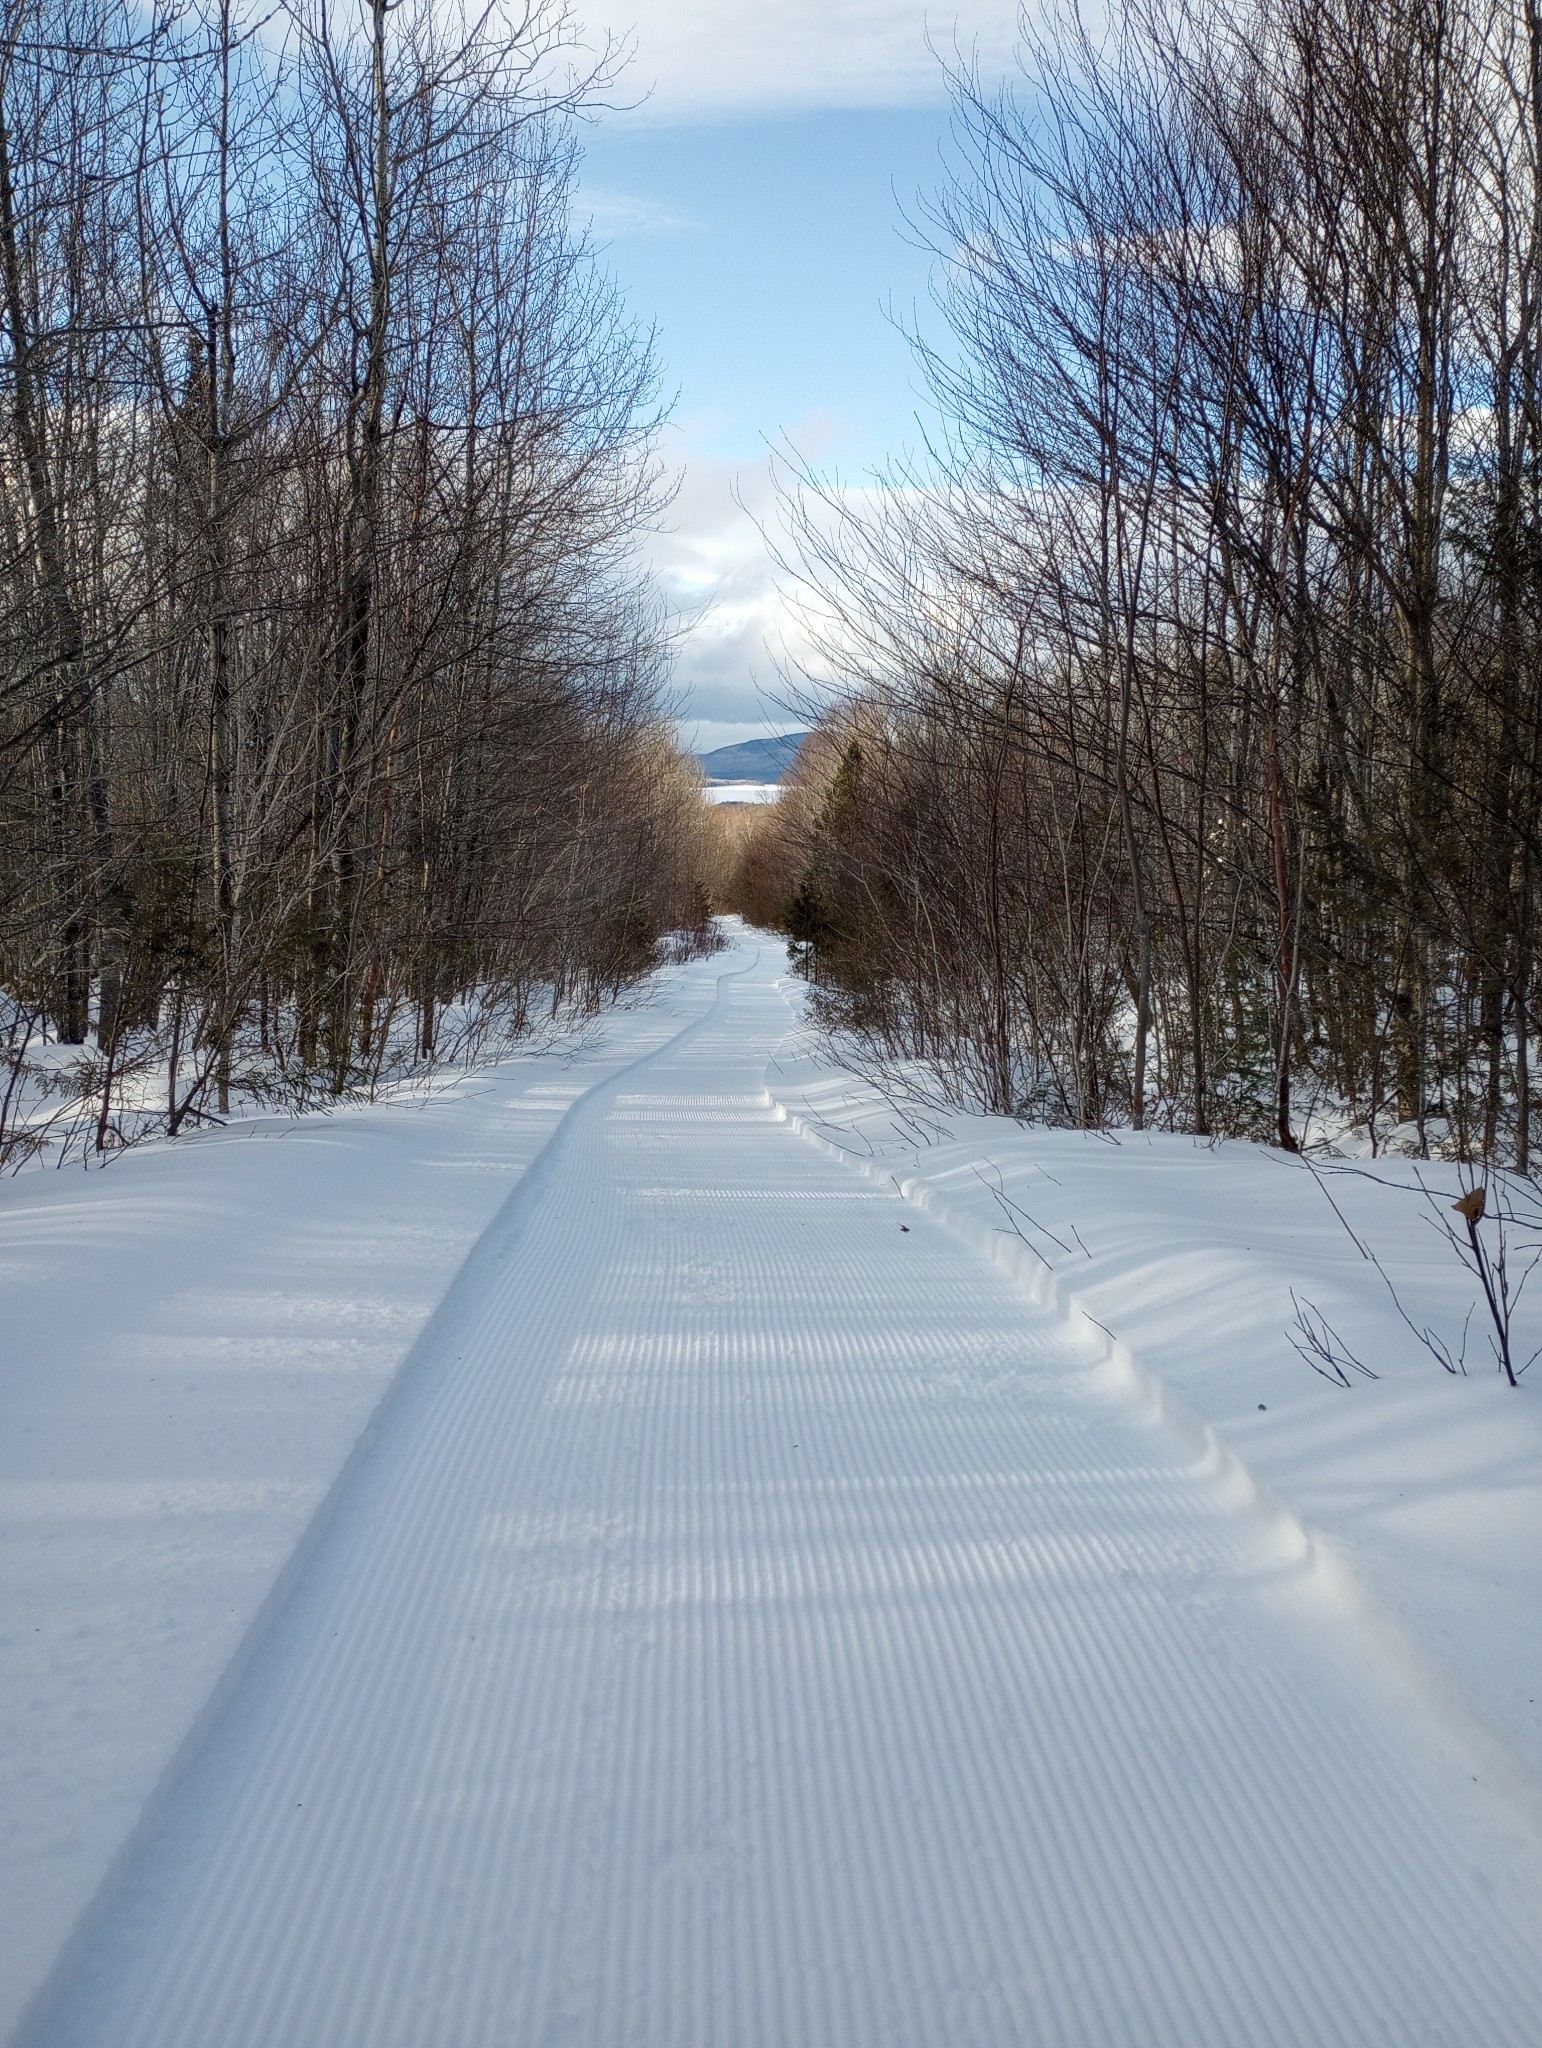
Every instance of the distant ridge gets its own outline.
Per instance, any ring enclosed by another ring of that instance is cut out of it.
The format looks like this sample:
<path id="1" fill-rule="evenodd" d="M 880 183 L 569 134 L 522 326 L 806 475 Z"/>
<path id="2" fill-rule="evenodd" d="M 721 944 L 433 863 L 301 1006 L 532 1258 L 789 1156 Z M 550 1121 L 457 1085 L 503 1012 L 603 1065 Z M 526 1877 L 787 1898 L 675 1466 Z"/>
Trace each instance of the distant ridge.
<path id="1" fill-rule="evenodd" d="M 739 783 L 776 783 L 782 780 L 809 734 L 804 730 L 778 736 L 721 747 L 697 757 L 708 784 Z"/>

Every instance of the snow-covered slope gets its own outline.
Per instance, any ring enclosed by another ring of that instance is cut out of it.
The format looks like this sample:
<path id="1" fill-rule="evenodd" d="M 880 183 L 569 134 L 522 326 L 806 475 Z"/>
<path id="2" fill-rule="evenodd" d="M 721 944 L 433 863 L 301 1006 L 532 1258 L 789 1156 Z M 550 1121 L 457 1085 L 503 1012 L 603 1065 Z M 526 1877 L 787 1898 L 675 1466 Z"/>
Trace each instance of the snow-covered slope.
<path id="1" fill-rule="evenodd" d="M 602 1054 L 561 1074 L 508 1069 L 458 1101 L 352 1120 L 349 1163 L 264 1164 L 345 1126 L 128 1160 L 39 1210 L 31 1183 L 8 1218 L 31 1243 L 35 1362 L 96 1333 L 53 1395 L 33 1364 L 19 1554 L 42 1556 L 50 1502 L 58 1552 L 21 1597 L 6 1575 L 5 1650 L 33 1685 L 8 1744 L 43 1761 L 3 1794 L 32 1835 L 31 1874 L 55 1906 L 8 1980 L 13 2000 L 49 1970 L 66 1896 L 91 1905 L 23 2033 L 28 2043 L 121 2048 L 478 2048 L 478 2044 L 1075 2044 L 1108 2048 L 1530 2043 L 1542 1990 L 1531 1782 L 1387 1635 L 1237 1463 L 1105 1360 L 1109 1343 L 966 1242 L 978 1218 L 934 1215 L 845 1079 L 790 1065 L 781 951 L 746 938 L 613 1025 Z M 1203 1209 L 1186 1238 L 1176 1209 L 1164 1245 L 1180 1283 L 1119 1334 L 1167 1346 L 1206 1272 L 1215 1387 L 1263 1312 L 1227 1308 L 1233 1244 Z M 76 1748 L 124 1820 L 162 1782 L 117 1868 L 84 1800 L 44 1837 Z M 85 1249 L 121 1296 L 115 1338 L 59 1285 Z M 107 1716 L 52 1735 L 101 1686 L 122 1687 L 140 1736 L 115 1752 Z M 141 1482 L 204 1478 L 238 1535 Z M 349 1395 L 347 1342 L 377 1300 L 395 1306 Z M 63 1644 L 84 1616 L 80 1651 L 28 1661 L 22 1631 L 44 1619 Z M 400 1372 L 392 1370 L 471 1234 L 487 1225 Z M 130 1274 L 177 1258 L 169 1311 Z M 87 1475 L 121 1511 L 95 1524 L 69 1487 Z M 181 1627 L 164 1625 L 167 1578 L 195 1590 Z M 371 1438 L 326 1488 L 385 1383 Z M 1103 1190 L 1111 1214 L 1141 1210 L 1116 1173 Z M 265 1251 L 261 1304 L 232 1297 Z M 1324 1456 L 1354 1462 L 1334 1430 L 1321 1409 Z M 114 1404 L 116 1422 L 80 1421 L 75 1402 Z M 117 1613 L 90 1583 L 121 1567 Z M 216 1421 L 227 1384 L 253 1413 Z"/>

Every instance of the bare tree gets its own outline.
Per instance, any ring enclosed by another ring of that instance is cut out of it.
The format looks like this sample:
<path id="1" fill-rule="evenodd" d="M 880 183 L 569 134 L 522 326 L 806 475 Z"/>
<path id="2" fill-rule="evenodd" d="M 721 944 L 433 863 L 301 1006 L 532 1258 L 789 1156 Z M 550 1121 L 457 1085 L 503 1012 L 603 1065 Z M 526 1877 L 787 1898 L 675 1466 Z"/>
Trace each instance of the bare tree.
<path id="1" fill-rule="evenodd" d="M 811 710 L 837 696 L 823 779 L 781 822 L 785 913 L 804 934 L 824 1011 L 880 1051 L 927 1058 L 957 1092 L 1026 1112 L 1254 1132 L 1292 1150 L 1328 1125 L 1360 1124 L 1372 1143 L 1529 1159 L 1538 737 L 1536 334 L 1541 67 L 1529 3 L 1371 6 L 1364 0 L 1208 8 L 1141 0 L 1095 35 L 1069 10 L 1026 33 L 1024 98 L 954 77 L 961 170 L 929 211 L 950 348 L 920 350 L 944 424 L 931 450 L 859 504 L 803 475 L 788 496 L 789 561 L 806 579 Z M 847 732 L 860 733 L 862 772 L 830 810 Z"/>
<path id="2" fill-rule="evenodd" d="M 25 1146 L 50 1089 L 89 1099 L 99 1152 L 140 1130 L 226 1113 L 238 1096 L 289 1100 L 375 1084 L 393 1066 L 528 1026 L 537 1004 L 597 1004 L 650 965 L 665 931 L 700 925 L 698 789 L 661 734 L 670 645 L 666 620 L 637 563 L 637 538 L 664 503 L 651 335 L 633 325 L 573 219 L 578 113 L 614 72 L 611 53 L 575 69 L 566 9 L 533 2 L 457 23 L 431 5 L 297 0 L 280 23 L 226 0 L 151 18 L 95 0 L 48 11 L 18 3 L 6 15 L 0 118 L 0 268 L 5 269 L 7 407 L 0 458 L 0 859 L 6 884 L 0 955 L 9 1057 L 0 1140 Z M 38 1063 L 40 1027 L 81 1048 L 73 1063 Z"/>

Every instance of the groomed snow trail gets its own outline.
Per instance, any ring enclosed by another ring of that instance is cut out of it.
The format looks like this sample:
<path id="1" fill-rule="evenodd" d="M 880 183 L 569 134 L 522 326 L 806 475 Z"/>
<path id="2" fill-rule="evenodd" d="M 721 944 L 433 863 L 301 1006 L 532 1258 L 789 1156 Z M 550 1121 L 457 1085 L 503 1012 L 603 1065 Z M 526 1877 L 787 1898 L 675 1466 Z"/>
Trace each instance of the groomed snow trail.
<path id="1" fill-rule="evenodd" d="M 50 2048 L 997 2048 L 1334 2048 L 1535 2041 L 1542 1965 L 1520 1929 L 1533 1901 L 1506 1897 L 1506 1845 L 1462 1764 L 1422 1740 L 1361 1662 L 1307 1570 L 1101 1380 L 1072 1338 L 924 1215 L 824 1157 L 777 1122 L 761 1090 L 767 1052 L 788 1028 L 777 955 L 729 954 L 712 1010 L 659 1052 L 585 1098 L 465 1279 L 453 1346 L 418 1359 L 243 1675 L 74 1948 L 27 2039 Z"/>

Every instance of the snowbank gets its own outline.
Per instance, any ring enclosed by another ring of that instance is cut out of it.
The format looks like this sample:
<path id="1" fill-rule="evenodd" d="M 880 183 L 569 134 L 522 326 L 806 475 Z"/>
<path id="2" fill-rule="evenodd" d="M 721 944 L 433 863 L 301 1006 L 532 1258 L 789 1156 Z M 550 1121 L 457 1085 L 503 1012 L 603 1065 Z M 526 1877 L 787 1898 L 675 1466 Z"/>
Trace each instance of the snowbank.
<path id="1" fill-rule="evenodd" d="M 768 1070 L 769 1094 L 801 1131 L 901 1190 L 1008 1267 L 1033 1294 L 1106 1331 L 1109 1365 L 1192 1440 L 1196 1457 L 1231 1467 L 1239 1485 L 1292 1521 L 1396 1660 L 1496 1739 L 1499 1758 L 1533 1782 L 1542 1764 L 1542 1366 L 1515 1391 L 1503 1384 L 1473 1316 L 1465 1379 L 1444 1373 L 1401 1323 L 1384 1283 L 1356 1248 L 1309 1166 L 1258 1146 L 1154 1134 L 1109 1135 L 1022 1127 L 1006 1119 L 932 1110 L 829 1067 L 796 1035 Z M 1375 1179 L 1340 1172 L 1328 1182 L 1333 1201 L 1380 1262 L 1412 1317 L 1458 1341 L 1476 1289 L 1434 1229 L 1409 1161 L 1378 1161 Z M 1314 1373 L 1291 1345 L 1292 1292 L 1318 1307 L 1377 1377 L 1340 1389 Z M 1542 1288 L 1522 1319 L 1522 1359 L 1542 1338 Z M 1460 1192 L 1454 1168 L 1417 1168 L 1442 1195 Z"/>

